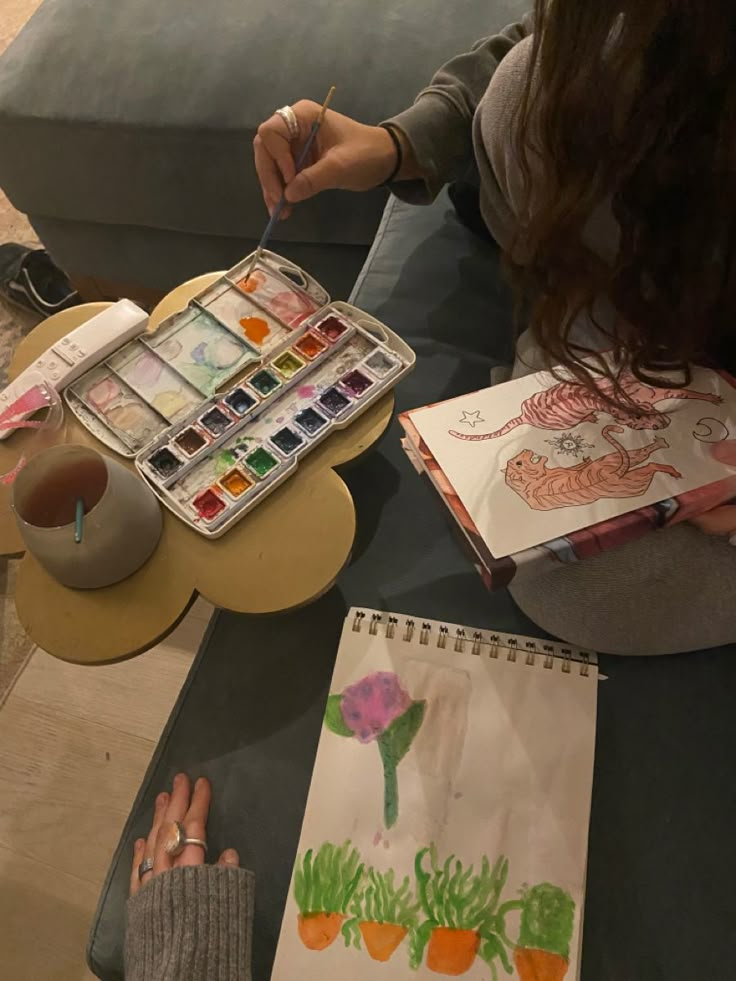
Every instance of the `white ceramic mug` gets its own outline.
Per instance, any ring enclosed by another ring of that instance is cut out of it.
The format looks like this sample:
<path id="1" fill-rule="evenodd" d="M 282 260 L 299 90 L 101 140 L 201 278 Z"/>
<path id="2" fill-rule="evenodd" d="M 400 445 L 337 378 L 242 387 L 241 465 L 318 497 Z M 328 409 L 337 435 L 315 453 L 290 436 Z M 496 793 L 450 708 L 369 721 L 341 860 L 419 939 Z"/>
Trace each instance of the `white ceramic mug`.
<path id="1" fill-rule="evenodd" d="M 134 573 L 146 562 L 158 544 L 163 522 L 161 508 L 154 494 L 139 477 L 118 462 L 86 446 L 67 443 L 44 450 L 29 461 L 18 474 L 13 485 L 12 504 L 19 530 L 28 550 L 55 579 L 67 586 L 88 589 L 111 585 Z M 79 497 L 85 502 L 81 541 L 75 541 L 75 505 Z"/>

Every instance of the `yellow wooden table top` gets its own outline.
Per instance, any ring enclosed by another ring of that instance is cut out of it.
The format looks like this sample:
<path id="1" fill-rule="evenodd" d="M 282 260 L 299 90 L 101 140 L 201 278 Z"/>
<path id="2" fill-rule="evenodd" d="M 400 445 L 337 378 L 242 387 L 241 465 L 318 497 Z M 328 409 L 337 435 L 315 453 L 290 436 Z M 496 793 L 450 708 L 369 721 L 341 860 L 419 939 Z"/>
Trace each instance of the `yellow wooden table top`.
<path id="1" fill-rule="evenodd" d="M 103 663 L 132 656 L 153 647 L 176 626 L 198 594 L 217 606 L 244 613 L 267 614 L 300 606 L 322 595 L 333 583 L 349 558 L 355 534 L 355 510 L 347 486 L 332 468 L 358 457 L 379 439 L 391 421 L 394 397 L 389 393 L 347 428 L 334 433 L 299 464 L 298 472 L 218 540 L 207 540 L 165 509 L 162 539 L 149 562 L 125 581 L 99 590 L 73 590 L 54 581 L 32 557 L 24 554 L 17 579 L 16 606 L 20 622 L 35 643 L 58 658 L 81 663 Z M 8 372 L 12 380 L 57 340 L 110 305 L 95 302 L 69 309 L 42 322 L 20 343 Z M 165 297 L 150 316 L 153 325 L 185 306 L 190 298 L 222 275 L 214 272 L 182 284 Z M 23 547 L 10 506 L 11 487 L 0 484 L 0 555 L 22 554 Z M 35 433 L 24 429 L 0 443 L 0 473 L 10 472 Z M 67 410 L 64 429 L 56 439 L 90 445 L 132 467 L 93 437 Z"/>

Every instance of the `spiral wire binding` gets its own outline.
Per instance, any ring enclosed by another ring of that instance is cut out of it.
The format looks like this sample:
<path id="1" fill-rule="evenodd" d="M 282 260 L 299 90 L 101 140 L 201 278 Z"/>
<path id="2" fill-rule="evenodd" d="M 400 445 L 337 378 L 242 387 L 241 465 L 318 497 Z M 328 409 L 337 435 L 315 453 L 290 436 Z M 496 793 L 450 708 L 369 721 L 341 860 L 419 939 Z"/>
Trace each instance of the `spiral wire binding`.
<path id="1" fill-rule="evenodd" d="M 595 657 L 588 652 L 546 642 L 539 643 L 532 640 L 524 640 L 523 652 L 517 638 L 508 635 L 504 637 L 496 633 L 490 634 L 486 642 L 481 631 L 475 631 L 469 639 L 464 628 L 455 628 L 452 650 L 458 653 L 469 653 L 482 657 L 484 645 L 488 647 L 487 656 L 498 661 L 501 651 L 505 651 L 507 661 L 513 663 L 518 661 L 526 666 L 535 666 L 538 662 L 544 669 L 553 670 L 556 659 L 561 659 L 561 672 L 571 675 L 573 662 L 580 664 L 580 676 L 589 677 L 591 663 L 597 663 Z M 433 637 L 433 625 L 424 620 L 418 628 L 415 619 L 407 618 L 404 622 L 401 640 L 410 644 L 417 632 L 419 645 L 431 646 Z M 394 639 L 399 625 L 399 618 L 373 612 L 370 616 L 368 632 L 372 637 L 378 635 L 380 626 L 385 623 L 385 635 L 387 639 Z M 451 629 L 443 623 L 437 629 L 435 645 L 440 650 L 447 650 Z M 358 610 L 353 617 L 352 631 L 358 633 L 362 631 L 366 613 Z"/>

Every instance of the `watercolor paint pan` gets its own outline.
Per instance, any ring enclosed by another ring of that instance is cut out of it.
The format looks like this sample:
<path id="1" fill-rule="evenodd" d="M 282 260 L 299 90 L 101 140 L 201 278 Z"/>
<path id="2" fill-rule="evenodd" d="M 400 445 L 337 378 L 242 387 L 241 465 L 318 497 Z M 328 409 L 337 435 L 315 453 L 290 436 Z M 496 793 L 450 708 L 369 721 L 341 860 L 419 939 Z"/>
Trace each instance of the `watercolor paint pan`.
<path id="1" fill-rule="evenodd" d="M 186 461 L 169 447 L 165 445 L 156 449 L 148 456 L 143 461 L 147 468 L 149 473 L 158 484 L 165 486 L 172 482 L 173 477 L 178 479 L 185 465 Z"/>
<path id="2" fill-rule="evenodd" d="M 265 366 L 247 378 L 247 384 L 252 389 L 263 399 L 268 398 L 281 387 L 282 383 L 277 374 Z"/>
<path id="3" fill-rule="evenodd" d="M 287 382 L 290 381 L 306 367 L 306 362 L 291 350 L 287 350 L 270 362 L 270 367 Z"/>
<path id="4" fill-rule="evenodd" d="M 328 350 L 328 343 L 317 335 L 314 330 L 310 329 L 292 346 L 299 356 L 311 362 L 315 361 Z"/>
<path id="5" fill-rule="evenodd" d="M 240 385 L 224 396 L 223 400 L 230 411 L 240 418 L 244 417 L 254 408 L 258 405 L 260 400 L 255 392 L 250 391 Z"/>
<path id="6" fill-rule="evenodd" d="M 240 467 L 235 467 L 217 481 L 220 486 L 232 500 L 239 500 L 251 490 L 255 485 L 255 481 L 249 476 Z"/>
<path id="7" fill-rule="evenodd" d="M 383 381 L 389 378 L 401 368 L 401 363 L 394 357 L 390 355 L 381 348 L 377 348 L 372 354 L 365 358 L 360 367 L 359 370 L 367 369 L 368 373 L 374 377 L 379 381 Z"/>
<path id="8" fill-rule="evenodd" d="M 223 498 L 214 488 L 210 487 L 198 494 L 191 502 L 191 506 L 196 513 L 199 519 L 204 521 L 209 524 L 222 515 L 226 510 L 228 506 L 226 502 Z"/>
<path id="9" fill-rule="evenodd" d="M 208 447 L 211 443 L 211 438 L 199 427 L 195 425 L 189 425 L 175 436 L 173 441 L 178 451 L 182 453 L 189 458 L 196 456 L 202 450 Z"/>
<path id="10" fill-rule="evenodd" d="M 354 330 L 353 326 L 346 320 L 334 313 L 330 313 L 311 325 L 313 329 L 325 340 L 331 345 L 335 344 L 339 341 L 346 338 Z"/>
<path id="11" fill-rule="evenodd" d="M 294 417 L 294 422 L 308 437 L 313 438 L 329 424 L 329 420 L 314 407 L 309 406 L 298 412 Z"/>
<path id="12" fill-rule="evenodd" d="M 351 398 L 344 392 L 335 386 L 332 386 L 322 393 L 317 400 L 318 408 L 333 418 L 337 418 L 345 413 L 353 403 Z"/>
<path id="13" fill-rule="evenodd" d="M 367 374 L 355 368 L 340 379 L 340 385 L 352 398 L 360 398 L 371 388 L 375 385 L 374 379 Z"/>
<path id="14" fill-rule="evenodd" d="M 265 447 L 259 447 L 272 459 L 276 460 L 276 466 L 269 466 L 268 471 L 262 479 L 240 461 L 234 468 L 222 475 L 212 484 L 201 487 L 184 502 L 175 498 L 170 491 L 166 493 L 175 505 L 176 510 L 190 516 L 189 520 L 208 534 L 217 538 L 230 523 L 249 511 L 263 498 L 267 496 L 290 476 L 296 464 L 295 460 L 281 461 Z"/>
<path id="15" fill-rule="evenodd" d="M 243 463 L 254 476 L 259 480 L 263 480 L 280 466 L 280 459 L 272 452 L 263 446 L 259 446 L 244 457 Z"/>
<path id="16" fill-rule="evenodd" d="M 217 404 L 215 404 L 199 417 L 198 424 L 213 439 L 218 439 L 226 433 L 235 424 L 235 420 L 224 408 Z"/>
<path id="17" fill-rule="evenodd" d="M 290 457 L 301 449 L 306 443 L 305 437 L 290 426 L 284 426 L 271 435 L 269 442 L 284 456 Z"/>

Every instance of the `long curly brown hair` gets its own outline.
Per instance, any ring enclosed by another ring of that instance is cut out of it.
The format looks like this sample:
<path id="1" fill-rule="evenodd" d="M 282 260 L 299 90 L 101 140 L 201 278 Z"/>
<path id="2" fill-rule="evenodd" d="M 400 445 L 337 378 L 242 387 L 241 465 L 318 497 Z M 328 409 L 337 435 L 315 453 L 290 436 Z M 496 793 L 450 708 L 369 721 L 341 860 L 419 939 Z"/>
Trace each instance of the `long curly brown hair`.
<path id="1" fill-rule="evenodd" d="M 562 364 L 584 383 L 591 384 L 591 368 L 581 360 L 595 353 L 571 342 L 570 330 L 578 313 L 594 314 L 595 297 L 609 296 L 619 316 L 614 324 L 600 325 L 617 360 L 646 382 L 659 367 L 675 368 L 688 383 L 688 363 L 705 359 L 736 334 L 736 4 L 731 0 L 535 0 L 531 66 L 516 115 L 513 146 L 521 168 L 526 204 L 519 219 L 525 260 L 515 269 L 530 300 L 530 327 L 552 364 Z M 584 229 L 594 210 L 609 201 L 621 234 L 612 256 L 602 257 L 585 242 Z M 612 377 L 615 373 L 594 356 L 592 372 Z"/>

